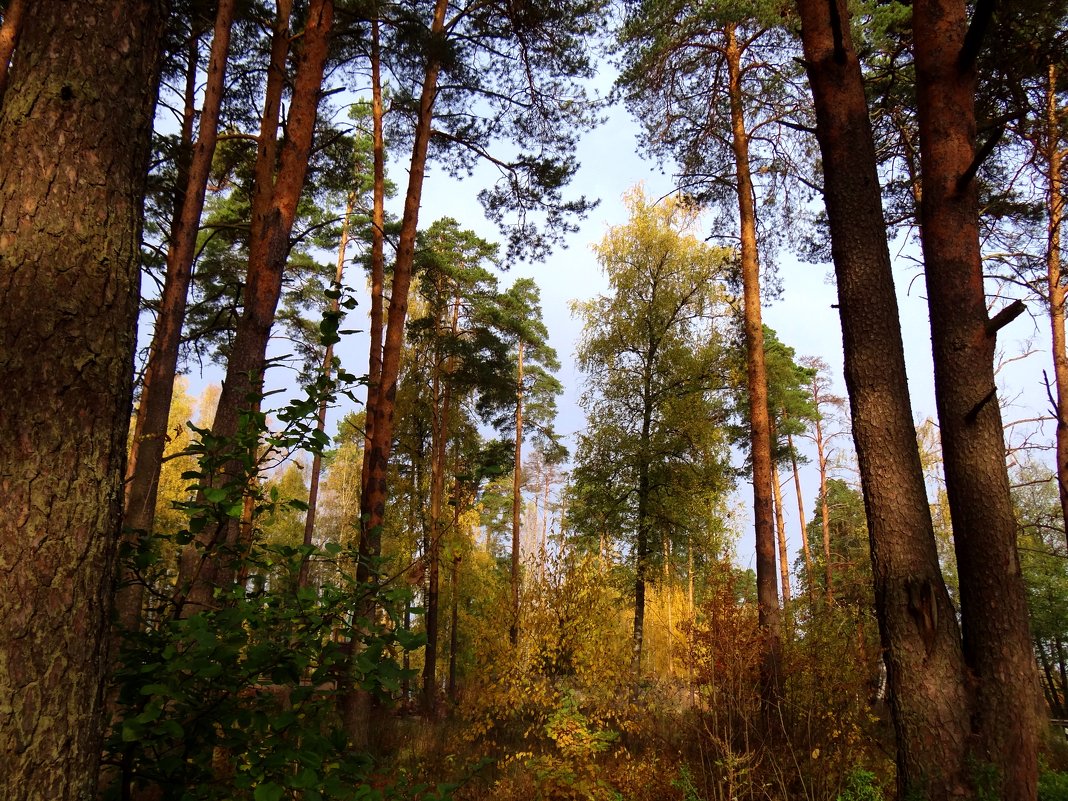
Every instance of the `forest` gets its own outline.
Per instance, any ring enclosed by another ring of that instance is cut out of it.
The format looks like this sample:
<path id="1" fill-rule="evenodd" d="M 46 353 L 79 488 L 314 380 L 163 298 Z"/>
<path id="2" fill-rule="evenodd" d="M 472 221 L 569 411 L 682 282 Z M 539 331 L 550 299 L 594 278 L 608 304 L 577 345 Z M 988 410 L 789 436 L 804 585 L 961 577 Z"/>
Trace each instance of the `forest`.
<path id="1" fill-rule="evenodd" d="M 1068 3 L 1016 0 L 0 0 L 0 796 L 11 801 L 545 800 L 636 801 L 1059 801 L 1068 799 L 1068 353 L 1062 268 L 1068 114 Z M 591 138 L 625 116 L 637 136 L 597 139 L 626 194 L 610 198 L 581 168 Z M 767 323 L 769 308 L 833 331 L 834 348 L 807 354 Z M 806 264 L 810 282 L 831 271 L 833 309 L 812 309 L 783 280 L 783 264 Z M 921 326 L 936 413 L 926 417 L 904 341 Z M 918 323 L 898 305 L 908 261 L 927 315 Z M 565 247 L 601 279 L 553 266 Z M 626 173 L 636 163 L 659 172 L 665 193 Z M 578 334 L 563 346 L 554 325 L 569 313 Z M 1023 360 L 1031 366 L 1023 387 L 1006 377 Z"/>

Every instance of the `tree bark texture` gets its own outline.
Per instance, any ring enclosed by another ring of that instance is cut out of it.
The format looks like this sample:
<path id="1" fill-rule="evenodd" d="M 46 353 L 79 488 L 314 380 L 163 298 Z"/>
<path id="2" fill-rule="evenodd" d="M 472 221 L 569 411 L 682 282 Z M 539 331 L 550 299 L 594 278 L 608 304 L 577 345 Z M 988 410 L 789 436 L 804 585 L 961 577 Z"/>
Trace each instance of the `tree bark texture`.
<path id="1" fill-rule="evenodd" d="M 968 23 L 964 0 L 916 0 L 913 11 L 922 191 L 920 222 L 932 333 L 936 398 L 959 578 L 965 659 L 976 680 L 974 714 L 976 761 L 997 768 L 995 795 L 1009 801 L 1035 798 L 1037 782 L 1037 673 L 1030 640 L 1025 590 L 1016 547 L 1016 525 L 1005 460 L 1004 430 L 995 385 L 993 365 L 996 331 L 987 314 L 979 239 L 978 190 L 974 179 L 976 147 L 974 47 L 966 38 Z"/>
<path id="2" fill-rule="evenodd" d="M 747 385 L 749 396 L 750 447 L 753 475 L 758 615 L 763 644 L 761 671 L 761 696 L 766 715 L 778 703 L 783 691 L 781 621 L 776 575 L 777 566 L 773 503 L 770 421 L 761 311 L 761 298 L 756 228 L 755 191 L 750 172 L 748 133 L 745 126 L 741 80 L 741 54 L 734 25 L 726 28 L 728 77 L 733 149 L 737 176 L 744 306 L 744 321 L 747 361 Z"/>
<path id="3" fill-rule="evenodd" d="M 898 796 L 936 800 L 965 797 L 969 794 L 966 760 L 970 714 L 965 671 L 955 613 L 941 577 L 912 419 L 897 306 L 883 215 L 874 146 L 859 63 L 851 42 L 847 6 L 839 0 L 798 0 L 806 67 L 814 97 L 818 139 L 824 166 L 824 188 L 838 288 L 847 384 L 871 542 L 876 605 L 887 660 L 893 718 L 897 734 Z"/>
<path id="4" fill-rule="evenodd" d="M 158 497 L 158 483 L 165 446 L 178 357 L 201 214 L 203 210 L 208 180 L 215 149 L 236 0 L 220 0 L 217 10 L 197 142 L 193 146 L 184 181 L 177 187 L 178 198 L 167 255 L 166 274 L 136 417 L 127 473 L 124 527 L 131 532 L 148 531 L 152 528 Z M 138 625 L 142 602 L 143 589 L 135 576 L 127 576 L 117 596 L 118 623 L 124 630 L 134 630 Z M 198 59 L 191 57 L 189 66 L 190 102 L 195 91 Z M 191 102 L 186 114 L 191 125 L 195 112 Z"/>
<path id="5" fill-rule="evenodd" d="M 57 0 L 39 4 L 25 17 L 0 118 L 0 435 L 0 567 L 4 589 L 0 596 L 0 795 L 13 801 L 94 797 L 103 723 L 103 690 L 131 399 L 139 278 L 140 227 L 165 3 L 154 0 Z"/>
<path id="6" fill-rule="evenodd" d="M 281 149 L 276 176 L 269 156 L 275 144 L 267 129 L 276 125 L 269 109 L 264 115 L 264 137 L 257 160 L 249 249 L 249 264 L 244 295 L 244 308 L 237 327 L 211 432 L 217 437 L 232 438 L 238 431 L 241 414 L 250 410 L 248 397 L 261 391 L 267 345 L 273 324 L 291 244 L 290 237 L 308 166 L 334 14 L 333 0 L 313 0 L 308 10 L 306 25 L 301 38 L 286 128 L 287 137 Z M 230 525 L 184 550 L 178 586 L 189 588 L 185 601 L 190 611 L 213 606 L 213 590 L 234 583 L 236 560 L 247 547 L 240 539 L 236 526 Z M 229 468 L 217 479 L 223 483 L 241 479 Z M 272 66 L 268 81 L 277 72 L 272 44 Z"/>

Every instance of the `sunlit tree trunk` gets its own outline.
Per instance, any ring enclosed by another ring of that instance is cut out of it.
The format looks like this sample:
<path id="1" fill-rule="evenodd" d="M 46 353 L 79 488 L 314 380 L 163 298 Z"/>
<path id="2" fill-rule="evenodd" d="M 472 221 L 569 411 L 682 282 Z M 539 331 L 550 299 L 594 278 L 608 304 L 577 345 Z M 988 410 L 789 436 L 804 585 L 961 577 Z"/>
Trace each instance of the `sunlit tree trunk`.
<path id="1" fill-rule="evenodd" d="M 784 609 L 788 606 L 791 600 L 790 572 L 789 555 L 785 526 L 785 521 L 780 476 L 775 460 L 772 457 L 772 482 L 773 506 L 778 552 L 779 576 L 780 580 L 782 605 Z M 775 419 L 769 419 L 770 430 L 769 434 L 772 444 L 777 441 Z"/>
<path id="2" fill-rule="evenodd" d="M 776 706 L 782 693 L 781 648 L 781 615 L 776 584 L 776 536 L 774 528 L 770 424 L 761 309 L 761 299 L 756 231 L 755 191 L 750 172 L 748 133 L 745 126 L 741 80 L 741 53 L 734 25 L 726 27 L 726 54 L 731 115 L 732 141 L 737 178 L 741 244 L 740 253 L 743 287 L 750 425 L 756 543 L 756 563 L 759 624 L 763 640 L 763 653 L 761 667 L 761 695 L 767 718 L 771 720 L 771 708 Z"/>
<path id="3" fill-rule="evenodd" d="M 419 100 L 412 153 L 408 166 L 409 177 L 383 338 L 381 371 L 374 396 L 368 396 L 367 413 L 371 437 L 365 461 L 365 481 L 361 499 L 361 541 L 357 580 L 367 582 L 371 577 L 373 561 L 380 552 L 381 532 L 387 497 L 387 475 L 393 435 L 393 418 L 414 260 L 418 218 L 430 140 L 441 53 L 433 49 L 427 64 Z M 445 16 L 448 6 L 447 0 L 437 0 L 430 29 L 431 38 L 441 37 L 445 29 Z"/>
<path id="4" fill-rule="evenodd" d="M 792 435 L 787 434 L 787 444 L 790 452 L 792 473 L 798 510 L 799 529 L 802 545 L 803 557 L 805 562 L 806 574 L 809 578 L 808 589 L 809 602 L 812 600 L 812 561 L 806 523 L 797 455 L 793 442 Z"/>
<path id="5" fill-rule="evenodd" d="M 937 801 L 970 795 L 966 760 L 970 715 L 966 675 L 954 611 L 941 575 L 912 419 L 899 319 L 884 221 L 874 145 L 859 62 L 850 37 L 849 16 L 845 0 L 798 0 L 805 64 L 813 94 L 819 144 L 823 162 L 824 190 L 839 296 L 846 378 L 870 535 L 877 615 L 887 658 L 891 705 L 897 736 L 898 798 L 921 797 Z"/>
<path id="6" fill-rule="evenodd" d="M 179 170 L 176 207 L 167 254 L 166 273 L 137 412 L 128 465 L 125 501 L 124 527 L 133 533 L 151 530 L 157 503 L 159 478 L 165 446 L 181 338 L 200 222 L 216 142 L 236 0 L 220 0 L 217 9 L 197 139 L 183 169 Z M 143 588 L 135 576 L 128 576 L 117 598 L 117 613 L 120 626 L 126 630 L 136 630 L 141 612 Z M 198 33 L 194 32 L 190 46 L 183 134 L 191 144 L 198 70 Z"/>
<path id="7" fill-rule="evenodd" d="M 165 4 L 154 0 L 56 0 L 38 4 L 24 17 L 0 119 L 0 427 L 0 561 L 4 590 L 0 595 L 0 786 L 5 801 L 94 798 L 104 722 L 103 696 L 132 393 L 133 362 L 139 294 L 139 243 Z"/>
<path id="8" fill-rule="evenodd" d="M 242 315 L 238 323 L 212 428 L 215 437 L 230 439 L 238 432 L 241 413 L 250 411 L 248 397 L 261 393 L 267 346 L 281 290 L 282 280 L 290 249 L 290 237 L 308 165 L 333 20 L 334 0 L 312 0 L 301 37 L 286 124 L 286 138 L 275 169 L 278 112 L 276 103 L 284 81 L 285 49 L 278 41 L 288 44 L 289 0 L 281 0 L 272 50 L 272 56 L 253 194 L 249 260 Z M 233 584 L 236 566 L 249 544 L 240 540 L 238 528 L 231 523 L 200 537 L 200 547 L 188 546 L 182 555 L 178 592 L 184 592 L 185 613 L 213 607 L 213 590 Z M 221 484 L 242 480 L 240 464 L 231 463 L 214 480 Z"/>
<path id="9" fill-rule="evenodd" d="M 512 516 L 511 585 L 512 599 L 512 621 L 510 629 L 510 641 L 513 646 L 517 645 L 520 619 L 520 587 L 521 583 L 520 548 L 521 498 L 523 423 L 523 342 L 519 341 L 517 347 L 517 370 L 515 428 Z"/>
<path id="10" fill-rule="evenodd" d="M 1065 334 L 1065 299 L 1068 292 L 1063 284 L 1061 257 L 1061 229 L 1063 225 L 1065 200 L 1062 170 L 1061 125 L 1056 92 L 1057 70 L 1052 62 L 1048 68 L 1048 79 L 1046 95 L 1044 156 L 1047 187 L 1047 245 L 1046 256 L 1048 299 L 1055 383 L 1057 420 L 1056 431 L 1057 474 L 1060 502 L 1068 539 L 1068 353 Z"/>
<path id="11" fill-rule="evenodd" d="M 920 223 L 931 324 L 936 398 L 959 581 L 965 659 L 976 680 L 973 724 L 977 738 L 975 759 L 996 769 L 1001 786 L 994 792 L 1007 801 L 1035 799 L 1037 782 L 1038 686 L 1029 630 L 1025 589 L 1016 547 L 1016 525 L 1005 460 L 1004 429 L 997 397 L 993 362 L 997 331 L 1022 310 L 1022 303 L 991 319 L 987 313 L 980 247 L 975 106 L 976 75 L 975 60 L 982 37 L 982 5 L 969 27 L 964 0 L 916 0 L 912 9 L 921 164 L 922 197 Z"/>
<path id="12" fill-rule="evenodd" d="M 821 422 L 818 416 L 815 422 L 815 439 L 819 469 L 821 502 L 820 507 L 822 546 L 824 561 L 825 597 L 828 605 L 832 605 L 834 600 L 833 585 L 833 565 L 830 536 L 830 523 L 829 506 L 827 496 L 828 460 Z"/>
<path id="13" fill-rule="evenodd" d="M 9 65 L 14 51 L 17 46 L 27 0 L 9 0 L 0 26 L 0 106 L 2 106 L 4 97 L 8 82 Z"/>

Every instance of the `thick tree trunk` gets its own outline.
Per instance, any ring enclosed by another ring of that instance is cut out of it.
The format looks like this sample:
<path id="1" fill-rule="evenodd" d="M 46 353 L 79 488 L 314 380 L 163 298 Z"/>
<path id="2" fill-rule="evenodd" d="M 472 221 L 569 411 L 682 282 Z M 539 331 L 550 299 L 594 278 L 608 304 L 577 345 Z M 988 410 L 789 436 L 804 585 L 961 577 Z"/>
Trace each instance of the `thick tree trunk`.
<path id="1" fill-rule="evenodd" d="M 741 80 L 741 54 L 734 25 L 726 28 L 728 77 L 732 132 L 732 142 L 737 178 L 741 245 L 740 252 L 743 286 L 750 424 L 750 447 L 753 476 L 758 615 L 763 645 L 761 669 L 761 699 L 769 721 L 783 691 L 783 679 L 781 667 L 781 615 L 776 584 L 776 534 L 774 529 L 770 423 L 761 308 L 761 297 L 756 230 L 755 189 L 750 175 L 748 133 L 745 127 Z"/>
<path id="2" fill-rule="evenodd" d="M 843 0 L 798 0 L 806 66 L 815 102 L 818 138 L 824 166 L 825 195 L 838 288 L 847 384 L 871 542 L 877 614 L 887 658 L 892 710 L 897 734 L 899 796 L 939 800 L 969 795 L 966 759 L 970 714 L 964 663 L 954 611 L 941 576 L 913 426 L 900 329 L 871 130 L 859 63 L 850 38 L 848 11 Z"/>
<path id="3" fill-rule="evenodd" d="M 244 307 L 236 332 L 212 429 L 215 437 L 232 438 L 238 431 L 241 413 L 249 411 L 248 397 L 260 393 L 266 361 L 266 349 L 281 289 L 282 279 L 290 248 L 290 236 L 308 165 L 333 19 L 334 0 L 313 0 L 308 10 L 305 30 L 301 37 L 284 144 L 275 178 L 272 162 L 266 163 L 276 144 L 267 129 L 275 124 L 269 107 L 263 118 L 265 138 L 258 154 L 253 202 L 248 272 L 244 296 Z M 241 542 L 237 526 L 228 525 L 183 552 L 179 580 L 180 591 L 185 591 L 186 613 L 213 606 L 213 590 L 233 584 L 236 565 L 249 544 Z M 221 483 L 244 480 L 237 463 L 225 468 L 217 479 Z M 269 77 L 277 73 L 275 46 L 272 42 L 272 67 Z M 289 35 L 279 28 L 275 35 Z"/>
<path id="4" fill-rule="evenodd" d="M 974 60 L 979 41 L 966 38 L 968 24 L 964 0 L 916 0 L 913 15 L 922 180 L 921 233 L 931 321 L 937 407 L 959 579 L 965 660 L 977 680 L 973 721 L 976 737 L 975 760 L 996 767 L 999 785 L 993 792 L 1005 801 L 1035 799 L 1037 782 L 1037 676 L 1029 631 L 1025 590 L 1016 547 L 1016 525 L 1005 460 L 1004 433 L 993 370 L 996 331 L 1012 317 L 992 321 L 987 315 L 979 240 L 974 98 L 976 79 Z"/>
<path id="5" fill-rule="evenodd" d="M 372 435 L 365 459 L 365 480 L 361 498 L 361 541 L 357 579 L 362 582 L 370 581 L 373 561 L 380 552 L 381 532 L 388 492 L 387 481 L 388 463 L 392 447 L 393 421 L 410 286 L 412 277 L 419 210 L 426 166 L 440 63 L 440 51 L 431 47 L 419 101 L 417 121 L 409 167 L 409 181 L 406 193 L 382 349 L 382 367 L 374 396 L 368 396 L 367 413 Z M 436 0 L 430 36 L 435 39 L 444 36 L 448 0 Z"/>
<path id="6" fill-rule="evenodd" d="M 137 412 L 127 474 L 124 527 L 132 533 L 152 530 L 157 502 L 159 476 L 164 452 L 180 344 L 199 226 L 212 161 L 215 150 L 232 24 L 236 0 L 221 0 L 217 9 L 198 137 L 189 159 L 186 180 L 177 187 L 178 197 L 168 250 L 165 281 Z M 138 627 L 144 589 L 135 576 L 127 576 L 117 598 L 117 617 L 121 628 L 130 632 Z M 189 106 L 186 113 L 191 133 L 198 60 L 194 45 L 189 67 L 187 101 Z"/>
<path id="7" fill-rule="evenodd" d="M 0 408 L 0 564 L 4 586 L 0 599 L 0 788 L 7 801 L 94 798 L 103 724 L 103 693 L 131 399 L 138 296 L 140 228 L 165 3 L 154 0 L 55 0 L 39 4 L 25 17 L 0 118 Z"/>
<path id="8" fill-rule="evenodd" d="M 0 24 L 0 106 L 2 106 L 5 93 L 7 87 L 10 62 L 18 41 L 23 21 L 26 4 L 26 0 L 10 0 L 4 12 L 3 20 Z"/>

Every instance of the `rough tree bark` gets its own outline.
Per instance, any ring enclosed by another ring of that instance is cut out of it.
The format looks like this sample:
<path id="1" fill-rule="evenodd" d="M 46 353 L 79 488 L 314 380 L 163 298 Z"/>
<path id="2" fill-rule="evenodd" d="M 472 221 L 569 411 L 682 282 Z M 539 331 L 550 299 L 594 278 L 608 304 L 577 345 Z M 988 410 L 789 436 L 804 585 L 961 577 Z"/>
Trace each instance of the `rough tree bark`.
<path id="1" fill-rule="evenodd" d="M 94 798 L 103 724 L 103 690 L 131 399 L 139 278 L 140 227 L 165 3 L 154 0 L 56 0 L 38 4 L 24 19 L 0 121 L 0 405 L 0 569 L 5 590 L 0 596 L 0 795 L 11 800 Z"/>
<path id="2" fill-rule="evenodd" d="M 968 778 L 965 762 L 970 714 L 963 659 L 955 614 L 941 576 L 913 426 L 900 329 L 872 135 L 859 63 L 850 38 L 848 11 L 844 0 L 798 0 L 806 67 L 814 99 L 818 139 L 824 167 L 824 189 L 838 289 L 847 385 L 871 542 L 877 614 L 887 659 L 893 717 L 897 734 L 898 796 L 937 800 L 968 796 Z"/>
<path id="3" fill-rule="evenodd" d="M 984 25 L 981 3 L 969 28 L 964 0 L 915 0 L 913 14 L 922 193 L 920 224 L 931 323 L 936 399 L 959 579 L 964 657 L 976 680 L 972 719 L 976 737 L 974 761 L 995 767 L 994 794 L 1007 801 L 1035 799 L 1037 783 L 1038 697 L 1037 672 L 1030 639 L 1025 589 L 1016 548 L 1016 525 L 1005 460 L 1004 430 L 996 390 L 993 363 L 997 331 L 1024 308 L 1018 303 L 992 319 L 987 314 L 979 235 L 979 204 L 975 174 L 982 155 L 977 155 L 975 110 L 976 60 Z"/>

